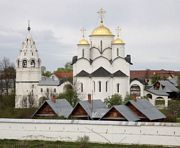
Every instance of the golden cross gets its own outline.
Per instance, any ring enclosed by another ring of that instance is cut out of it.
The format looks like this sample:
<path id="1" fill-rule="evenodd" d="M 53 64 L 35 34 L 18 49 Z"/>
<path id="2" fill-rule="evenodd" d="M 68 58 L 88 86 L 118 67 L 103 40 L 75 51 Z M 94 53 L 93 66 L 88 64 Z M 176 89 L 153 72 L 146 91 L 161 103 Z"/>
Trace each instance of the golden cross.
<path id="1" fill-rule="evenodd" d="M 120 35 L 120 33 L 122 29 L 118 26 L 116 30 L 117 34 L 117 37 L 121 36 Z"/>
<path id="2" fill-rule="evenodd" d="M 86 30 L 83 26 L 80 31 L 81 31 L 83 39 L 85 36 L 85 32 Z"/>
<path id="3" fill-rule="evenodd" d="M 97 12 L 99 14 L 101 21 L 102 24 L 103 22 L 104 14 L 107 12 L 102 8 Z"/>

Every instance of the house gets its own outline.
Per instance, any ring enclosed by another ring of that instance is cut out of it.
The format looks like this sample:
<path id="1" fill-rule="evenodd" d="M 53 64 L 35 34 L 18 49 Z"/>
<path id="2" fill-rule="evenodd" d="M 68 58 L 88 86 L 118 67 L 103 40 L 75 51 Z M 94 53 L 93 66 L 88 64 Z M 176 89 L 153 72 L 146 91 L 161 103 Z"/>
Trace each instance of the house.
<path id="1" fill-rule="evenodd" d="M 126 121 L 139 121 L 140 119 L 130 108 L 125 105 L 115 105 L 113 106 L 108 110 L 107 111 L 102 117 L 101 120 L 111 120 Z"/>
<path id="2" fill-rule="evenodd" d="M 131 100 L 126 103 L 126 106 L 130 108 L 138 117 L 140 120 L 141 121 L 163 121 L 166 117 L 165 115 L 161 113 L 158 109 L 151 104 L 148 100 L 144 99 L 134 99 L 136 100 Z"/>
<path id="3" fill-rule="evenodd" d="M 56 99 L 58 100 L 54 99 L 56 100 L 48 100 L 44 101 L 44 102 L 36 111 L 33 116 L 34 117 L 61 117 L 68 118 L 68 117 L 72 111 L 73 109 L 72 107 L 66 99 Z"/>
<path id="4" fill-rule="evenodd" d="M 76 105 L 72 111 L 69 116 L 69 118 L 80 119 L 100 119 L 108 109 L 107 108 L 105 104 L 100 100 L 82 100 L 84 101 L 79 101 Z"/>

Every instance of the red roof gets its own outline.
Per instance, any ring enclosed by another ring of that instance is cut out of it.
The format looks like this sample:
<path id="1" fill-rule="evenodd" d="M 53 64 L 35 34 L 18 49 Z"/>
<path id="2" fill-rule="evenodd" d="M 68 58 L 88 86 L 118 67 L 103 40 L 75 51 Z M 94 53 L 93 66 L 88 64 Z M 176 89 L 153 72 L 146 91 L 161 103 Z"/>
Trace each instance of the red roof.
<path id="1" fill-rule="evenodd" d="M 168 78 L 170 76 L 172 77 L 177 75 L 178 72 L 176 71 L 169 70 L 165 70 L 161 69 L 163 70 L 131 70 L 130 73 L 130 77 L 133 78 L 149 78 L 154 75 L 156 74 L 163 78 L 166 77 L 164 78 Z"/>
<path id="2" fill-rule="evenodd" d="M 69 72 L 55 72 L 54 74 L 59 78 L 72 78 L 73 76 L 73 72 L 71 71 Z"/>

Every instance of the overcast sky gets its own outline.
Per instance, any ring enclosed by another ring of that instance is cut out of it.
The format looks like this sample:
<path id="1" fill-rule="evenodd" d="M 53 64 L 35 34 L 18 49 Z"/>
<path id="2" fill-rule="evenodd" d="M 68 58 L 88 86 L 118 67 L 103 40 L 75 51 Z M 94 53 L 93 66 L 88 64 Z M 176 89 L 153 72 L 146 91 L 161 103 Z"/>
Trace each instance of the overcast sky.
<path id="1" fill-rule="evenodd" d="M 36 44 L 40 57 L 42 60 L 42 65 L 46 66 L 47 70 L 54 70 L 58 67 L 62 66 L 67 62 L 71 61 L 72 57 L 76 54 L 77 44 L 81 36 L 81 32 L 80 31 L 81 27 L 85 27 L 87 31 L 86 36 L 87 38 L 94 28 L 98 26 L 99 22 L 99 18 L 97 12 L 100 8 L 104 8 L 106 11 L 104 23 L 115 35 L 115 29 L 118 25 L 122 28 L 122 32 L 121 36 L 126 43 L 126 54 L 131 54 L 133 65 L 130 69 L 161 69 L 180 70 L 180 0 L 0 0 L 0 58 L 7 57 L 14 63 L 21 47 L 21 43 L 25 39 L 27 32 L 27 20 L 31 20 L 31 32 Z"/>

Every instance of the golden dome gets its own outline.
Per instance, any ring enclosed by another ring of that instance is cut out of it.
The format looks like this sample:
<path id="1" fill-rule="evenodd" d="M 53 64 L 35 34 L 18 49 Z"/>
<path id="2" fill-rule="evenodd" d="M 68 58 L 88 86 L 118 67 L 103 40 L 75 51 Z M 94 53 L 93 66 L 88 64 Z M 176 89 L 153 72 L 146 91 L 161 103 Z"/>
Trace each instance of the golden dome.
<path id="1" fill-rule="evenodd" d="M 109 30 L 111 29 L 109 29 L 102 24 L 104 23 L 101 23 L 100 26 L 99 26 L 93 30 L 91 35 L 89 36 L 113 36 L 112 32 Z"/>
<path id="2" fill-rule="evenodd" d="M 114 40 L 113 39 L 112 44 L 125 44 L 123 40 L 119 38 L 118 38 Z"/>
<path id="3" fill-rule="evenodd" d="M 78 45 L 89 45 L 89 42 L 85 39 L 84 38 L 80 40 Z"/>

